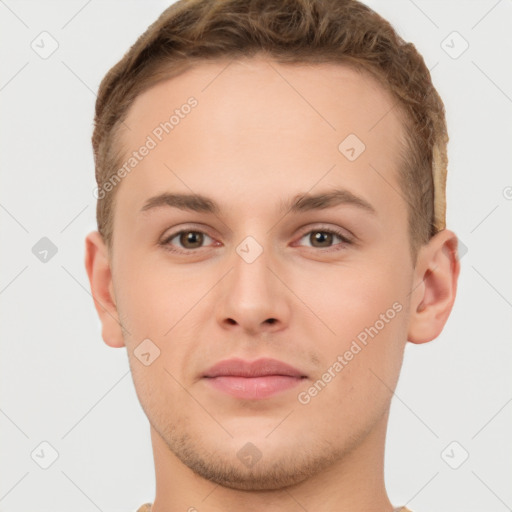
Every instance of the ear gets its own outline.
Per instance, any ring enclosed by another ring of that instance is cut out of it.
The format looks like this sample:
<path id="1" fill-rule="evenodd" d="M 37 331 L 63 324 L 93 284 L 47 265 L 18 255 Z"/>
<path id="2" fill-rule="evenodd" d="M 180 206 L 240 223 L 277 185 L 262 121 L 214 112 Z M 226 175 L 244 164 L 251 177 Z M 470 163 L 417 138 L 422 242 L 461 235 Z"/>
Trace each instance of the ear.
<path id="1" fill-rule="evenodd" d="M 419 344 L 433 340 L 440 334 L 450 314 L 456 296 L 457 282 L 460 270 L 460 264 L 457 254 L 457 237 L 453 232 L 445 229 L 437 234 L 425 245 L 419 251 L 416 264 L 411 303 L 408 341 Z"/>
<path id="2" fill-rule="evenodd" d="M 108 253 L 108 249 L 105 244 L 102 237 L 98 231 L 93 231 L 86 238 L 85 265 L 89 280 L 94 303 L 102 324 L 102 336 L 105 343 L 109 346 L 119 348 L 124 346 L 123 329 L 120 323 L 113 288 L 111 268 Z"/>

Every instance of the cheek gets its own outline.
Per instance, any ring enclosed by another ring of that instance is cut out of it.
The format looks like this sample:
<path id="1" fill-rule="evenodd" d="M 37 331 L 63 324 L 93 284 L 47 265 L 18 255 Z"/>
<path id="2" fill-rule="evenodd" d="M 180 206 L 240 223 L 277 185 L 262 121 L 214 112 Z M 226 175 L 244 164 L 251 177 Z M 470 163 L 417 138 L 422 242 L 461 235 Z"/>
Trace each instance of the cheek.
<path id="1" fill-rule="evenodd" d="M 168 411 L 165 397 L 174 396 L 176 400 L 183 392 L 178 382 L 185 382 L 189 376 L 187 372 L 191 365 L 205 349 L 201 344 L 203 337 L 198 326 L 202 326 L 211 315 L 211 308 L 207 307 L 208 301 L 207 293 L 211 285 L 208 276 L 180 266 L 172 269 L 168 266 L 144 264 L 142 261 L 134 265 L 118 266 L 119 297 L 118 310 L 129 332 L 125 337 L 125 343 L 129 354 L 133 377 L 141 403 L 149 408 L 153 402 L 158 409 L 162 407 Z M 143 352 L 151 354 L 145 357 L 153 361 L 147 368 L 138 357 L 144 360 Z"/>
<path id="2" fill-rule="evenodd" d="M 390 390 L 395 388 L 401 367 L 407 332 L 407 311 L 405 306 L 398 302 L 390 302 L 393 296 L 382 292 L 374 294 L 370 301 L 361 290 L 344 299 L 338 297 L 337 308 L 323 294 L 324 312 L 331 312 L 323 318 L 336 332 L 336 336 L 317 336 L 315 349 L 322 361 L 319 371 L 302 391 L 302 395 L 297 397 L 301 412 L 313 428 L 350 438 L 367 430 L 387 411 L 392 395 Z M 329 411 L 330 422 L 325 423 L 325 411 Z"/>
<path id="3" fill-rule="evenodd" d="M 357 413 L 364 409 L 364 404 L 386 401 L 390 394 L 380 378 L 391 388 L 398 377 L 407 338 L 408 320 L 408 308 L 407 295 L 409 288 L 405 274 L 397 272 L 399 265 L 392 269 L 379 267 L 379 271 L 374 271 L 368 266 L 362 271 L 353 268 L 338 269 L 334 272 L 316 276 L 315 287 L 303 291 L 304 301 L 316 315 L 301 321 L 301 329 L 316 341 L 315 346 L 322 364 L 319 375 L 314 376 L 321 381 L 319 387 L 326 385 L 319 403 L 324 400 L 334 407 L 343 407 L 343 403 L 350 397 L 358 399 L 351 406 Z"/>
<path id="4" fill-rule="evenodd" d="M 202 285 L 203 280 L 198 280 L 197 273 L 180 267 L 170 270 L 161 266 L 141 261 L 137 264 L 120 266 L 117 277 L 120 284 L 118 308 L 127 320 L 132 338 L 147 337 L 163 341 L 170 337 L 174 328 L 201 299 L 205 292 L 206 285 Z"/>
<path id="5" fill-rule="evenodd" d="M 130 358 L 130 367 L 137 396 L 142 408 L 153 426 L 161 433 L 167 433 L 168 425 L 189 424 L 193 421 L 190 414 L 198 412 L 194 410 L 194 402 L 178 382 L 182 380 L 170 366 L 165 359 L 165 354 L 161 354 L 150 366 L 145 366 L 131 353 Z"/>
<path id="6" fill-rule="evenodd" d="M 403 274 L 391 268 L 383 268 L 382 264 L 372 268 L 368 265 L 358 268 L 354 266 L 342 268 L 330 268 L 326 272 L 318 271 L 312 272 L 311 277 L 303 273 L 295 277 L 293 288 L 309 310 L 317 317 L 319 329 L 321 328 L 326 336 L 325 340 L 345 342 L 356 337 L 367 328 L 376 324 L 379 331 L 389 331 L 397 328 L 404 316 L 403 312 L 409 288 Z"/>

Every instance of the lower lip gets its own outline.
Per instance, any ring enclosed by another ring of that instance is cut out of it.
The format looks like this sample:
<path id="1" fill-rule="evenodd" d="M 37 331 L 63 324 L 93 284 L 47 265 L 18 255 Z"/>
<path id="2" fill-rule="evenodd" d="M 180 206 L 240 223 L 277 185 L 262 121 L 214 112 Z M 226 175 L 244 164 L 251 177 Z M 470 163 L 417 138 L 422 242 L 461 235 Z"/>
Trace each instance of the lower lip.
<path id="1" fill-rule="evenodd" d="M 297 377 L 274 375 L 255 377 L 223 376 L 205 379 L 212 387 L 240 399 L 264 399 L 283 391 L 290 389 L 298 385 L 304 379 Z"/>

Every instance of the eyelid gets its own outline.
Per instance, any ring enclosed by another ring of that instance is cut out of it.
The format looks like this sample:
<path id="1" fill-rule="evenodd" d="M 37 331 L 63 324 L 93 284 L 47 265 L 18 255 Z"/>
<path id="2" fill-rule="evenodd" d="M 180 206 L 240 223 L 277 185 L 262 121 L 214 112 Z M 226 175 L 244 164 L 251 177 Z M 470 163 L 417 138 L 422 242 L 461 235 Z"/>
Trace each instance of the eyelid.
<path id="1" fill-rule="evenodd" d="M 179 234 L 183 232 L 189 232 L 187 231 L 195 232 L 199 232 L 207 235 L 214 239 L 216 235 L 211 234 L 213 230 L 210 228 L 200 224 L 186 224 L 184 225 L 179 225 L 179 227 L 169 228 L 165 230 L 163 235 L 159 238 L 161 242 L 165 242 L 165 241 L 173 238 Z"/>
<path id="2" fill-rule="evenodd" d="M 335 234 L 341 238 L 347 243 L 355 243 L 356 237 L 352 232 L 345 228 L 339 226 L 335 226 L 324 224 L 316 224 L 307 226 L 301 230 L 300 238 L 309 233 L 315 231 L 326 231 Z"/>

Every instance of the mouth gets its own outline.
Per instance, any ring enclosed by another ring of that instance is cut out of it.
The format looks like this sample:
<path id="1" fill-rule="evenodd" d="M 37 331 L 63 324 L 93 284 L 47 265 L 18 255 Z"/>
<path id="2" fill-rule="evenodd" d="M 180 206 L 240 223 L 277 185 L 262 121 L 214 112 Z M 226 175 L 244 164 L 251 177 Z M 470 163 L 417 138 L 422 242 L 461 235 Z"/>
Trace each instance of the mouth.
<path id="1" fill-rule="evenodd" d="M 283 362 L 273 359 L 264 358 L 252 362 L 236 359 L 224 360 L 210 368 L 202 377 L 209 386 L 216 390 L 240 399 L 251 400 L 261 400 L 291 389 L 295 387 L 307 377 L 299 370 Z"/>

